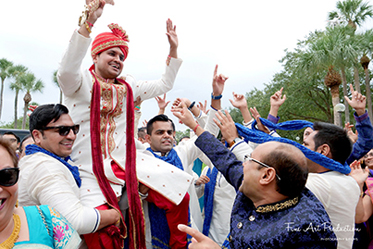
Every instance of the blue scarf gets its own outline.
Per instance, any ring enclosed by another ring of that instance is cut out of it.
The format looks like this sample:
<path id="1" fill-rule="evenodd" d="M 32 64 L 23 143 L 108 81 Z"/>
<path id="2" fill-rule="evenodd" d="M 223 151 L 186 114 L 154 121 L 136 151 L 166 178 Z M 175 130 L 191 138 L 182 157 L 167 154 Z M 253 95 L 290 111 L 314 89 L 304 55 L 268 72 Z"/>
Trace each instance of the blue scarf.
<path id="1" fill-rule="evenodd" d="M 66 166 L 72 174 L 79 188 L 81 187 L 81 180 L 78 168 L 77 166 L 73 166 L 68 163 L 67 161 L 70 160 L 70 156 L 69 156 L 64 159 L 40 147 L 34 144 L 31 144 L 26 146 L 25 154 L 27 155 L 31 155 L 35 153 L 40 152 L 48 155 L 54 158 Z"/>
<path id="2" fill-rule="evenodd" d="M 206 174 L 210 179 L 210 180 L 206 185 L 205 183 L 204 200 L 205 217 L 203 225 L 203 234 L 207 236 L 208 236 L 212 218 L 213 209 L 213 205 L 214 195 L 218 171 L 216 167 L 213 167 L 212 171 L 209 167 L 207 174 Z"/>
<path id="3" fill-rule="evenodd" d="M 160 156 L 155 153 L 154 152 L 149 146 L 147 149 L 147 150 L 151 152 L 155 157 L 168 163 L 173 165 L 182 170 L 184 170 L 182 164 L 182 163 L 176 151 L 172 148 L 170 152 L 165 156 Z"/>
<path id="4" fill-rule="evenodd" d="M 165 210 L 158 208 L 154 203 L 148 203 L 149 211 L 149 216 L 151 227 L 152 240 L 152 244 L 153 248 L 157 248 L 166 249 L 170 248 L 169 246 L 170 232 L 167 221 L 166 217 Z M 165 156 L 160 156 L 155 153 L 149 146 L 147 150 L 151 152 L 155 157 L 168 163 L 173 165 L 179 169 L 184 170 L 180 159 L 176 151 L 172 148 L 170 152 Z M 189 217 L 189 210 L 188 215 Z"/>
<path id="5" fill-rule="evenodd" d="M 311 150 L 300 144 L 289 139 L 284 138 L 280 137 L 273 137 L 255 128 L 256 122 L 255 120 L 252 124 L 252 129 L 248 128 L 236 123 L 236 127 L 239 135 L 243 137 L 246 142 L 251 141 L 260 144 L 265 142 L 274 141 L 290 144 L 300 149 L 304 154 L 307 158 L 320 165 L 328 169 L 339 172 L 343 174 L 349 174 L 351 170 L 347 163 L 342 164 L 321 154 Z M 296 120 L 288 121 L 277 124 L 272 123 L 266 119 L 260 118 L 262 124 L 266 126 L 271 129 L 286 130 L 297 130 L 308 127 L 312 127 L 313 123 L 306 121 L 300 120 Z"/>

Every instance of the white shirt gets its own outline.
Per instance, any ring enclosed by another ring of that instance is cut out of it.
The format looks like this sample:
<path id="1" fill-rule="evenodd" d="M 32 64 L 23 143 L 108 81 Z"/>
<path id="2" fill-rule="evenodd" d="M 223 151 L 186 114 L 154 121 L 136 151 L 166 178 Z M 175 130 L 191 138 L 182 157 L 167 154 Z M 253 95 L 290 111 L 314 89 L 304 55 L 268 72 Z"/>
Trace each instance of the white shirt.
<path id="1" fill-rule="evenodd" d="M 19 185 L 19 203 L 21 206 L 42 205 L 48 205 L 59 211 L 72 225 L 79 234 L 84 234 L 91 233 L 96 231 L 100 222 L 100 215 L 94 208 L 83 206 L 79 199 L 80 190 L 72 174 L 67 167 L 56 159 L 43 153 L 39 152 L 34 154 L 23 157 L 19 163 L 20 170 Z M 67 161 L 72 165 L 73 161 Z"/>
<path id="2" fill-rule="evenodd" d="M 359 198 L 360 190 L 356 181 L 351 177 L 335 171 L 329 171 L 321 174 L 315 173 L 309 173 L 306 187 L 311 190 L 322 203 L 329 216 L 336 235 L 338 240 L 338 248 L 352 248 L 355 224 L 355 211 Z"/>

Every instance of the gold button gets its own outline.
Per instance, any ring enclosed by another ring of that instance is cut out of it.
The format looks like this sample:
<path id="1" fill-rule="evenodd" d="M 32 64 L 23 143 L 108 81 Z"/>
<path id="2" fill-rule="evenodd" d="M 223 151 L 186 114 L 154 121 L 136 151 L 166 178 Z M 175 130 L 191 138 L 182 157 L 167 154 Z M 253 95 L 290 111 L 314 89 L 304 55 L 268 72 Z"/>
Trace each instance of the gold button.
<path id="1" fill-rule="evenodd" d="M 237 228 L 240 229 L 241 229 L 243 225 L 240 221 L 237 225 Z"/>
<path id="2" fill-rule="evenodd" d="M 249 218 L 249 221 L 254 221 L 255 219 L 255 218 L 252 214 Z"/>
<path id="3" fill-rule="evenodd" d="M 228 239 L 229 242 L 233 241 L 232 240 L 232 236 L 230 235 Z"/>

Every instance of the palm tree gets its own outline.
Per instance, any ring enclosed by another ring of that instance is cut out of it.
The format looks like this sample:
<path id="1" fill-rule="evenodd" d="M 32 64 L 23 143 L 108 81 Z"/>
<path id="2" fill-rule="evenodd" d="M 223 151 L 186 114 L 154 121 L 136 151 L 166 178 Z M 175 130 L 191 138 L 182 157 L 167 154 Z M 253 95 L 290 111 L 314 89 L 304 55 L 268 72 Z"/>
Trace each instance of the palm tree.
<path id="1" fill-rule="evenodd" d="M 19 80 L 22 86 L 22 90 L 26 91 L 24 98 L 23 97 L 24 103 L 24 108 L 22 125 L 22 129 L 25 129 L 26 125 L 26 120 L 29 103 L 30 103 L 32 99 L 31 96 L 31 92 L 35 92 L 37 91 L 41 92 L 44 87 L 43 82 L 39 79 L 38 81 L 36 78 L 33 73 L 26 73 L 21 76 Z"/>
<path id="2" fill-rule="evenodd" d="M 330 66 L 324 80 L 325 85 L 330 88 L 332 99 L 333 106 L 334 107 L 339 103 L 339 85 L 340 85 L 342 81 L 341 76 L 338 72 L 334 70 L 333 66 Z M 338 125 L 341 125 L 340 115 L 339 115 L 335 109 L 335 108 L 332 109 L 334 109 L 334 123 Z"/>
<path id="3" fill-rule="evenodd" d="M 0 60 L 0 74 L 1 82 L 0 99 L 0 119 L 1 121 L 2 107 L 3 103 L 3 99 L 4 83 L 6 78 L 10 77 L 9 68 L 13 66 L 13 63 L 4 58 L 3 58 L 1 59 Z"/>
<path id="4" fill-rule="evenodd" d="M 350 40 L 347 35 L 351 31 L 350 27 L 337 26 L 333 27 L 327 27 L 325 32 L 315 32 L 305 44 L 306 48 L 299 62 L 300 68 L 302 70 L 306 70 L 314 74 L 322 70 L 334 70 L 338 69 L 340 72 L 341 78 L 343 85 L 343 92 L 347 97 L 347 83 L 346 70 L 353 65 L 354 62 L 357 57 L 357 51 L 354 45 Z M 348 103 L 345 102 L 346 107 L 345 112 L 345 116 L 346 122 L 349 122 L 349 112 Z M 332 90 L 332 99 L 336 97 L 336 89 Z M 333 102 L 334 107 L 337 102 Z M 336 124 L 336 119 L 333 120 Z M 336 112 L 334 118 L 337 115 Z"/>
<path id="5" fill-rule="evenodd" d="M 21 65 L 18 65 L 11 67 L 9 70 L 11 77 L 15 80 L 12 84 L 11 82 L 10 88 L 15 91 L 14 111 L 14 128 L 16 129 L 18 128 L 17 123 L 17 115 L 18 115 L 17 111 L 18 101 L 18 97 L 19 91 L 23 90 L 22 89 L 22 85 L 20 81 L 21 76 L 25 74 L 28 69 L 25 66 Z"/>
<path id="6" fill-rule="evenodd" d="M 370 74 L 368 66 L 369 66 L 370 60 L 368 56 L 371 56 L 373 52 L 373 48 L 372 44 L 373 38 L 373 30 L 369 30 L 359 36 L 363 39 L 360 40 L 362 48 L 363 55 L 360 60 L 360 64 L 361 64 L 364 70 L 365 78 L 366 97 L 368 110 L 368 114 L 371 120 L 371 121 L 373 125 L 373 121 L 372 100 L 371 96 L 370 79 Z"/>
<path id="7" fill-rule="evenodd" d="M 350 26 L 351 27 L 356 31 L 356 27 L 361 25 L 368 17 L 372 17 L 373 15 L 373 10 L 372 6 L 367 3 L 363 3 L 363 0 L 348 0 L 344 1 L 338 1 L 336 5 L 337 10 L 335 11 L 329 12 L 328 20 L 338 19 L 343 23 Z"/>
<path id="8" fill-rule="evenodd" d="M 367 3 L 363 3 L 363 0 L 347 0 L 342 2 L 338 1 L 336 6 L 337 10 L 329 13 L 329 20 L 338 19 L 341 21 L 341 25 L 346 25 L 352 28 L 351 36 L 353 37 L 355 33 L 357 26 L 359 26 L 368 18 L 373 16 L 373 7 Z M 360 82 L 358 66 L 358 57 L 356 57 L 353 67 L 354 67 L 354 81 L 355 89 L 360 93 Z"/>
<path id="9" fill-rule="evenodd" d="M 62 104 L 62 102 L 63 94 L 58 82 L 57 77 L 58 70 L 55 70 L 53 74 L 53 82 L 57 85 L 60 90 L 60 104 Z"/>

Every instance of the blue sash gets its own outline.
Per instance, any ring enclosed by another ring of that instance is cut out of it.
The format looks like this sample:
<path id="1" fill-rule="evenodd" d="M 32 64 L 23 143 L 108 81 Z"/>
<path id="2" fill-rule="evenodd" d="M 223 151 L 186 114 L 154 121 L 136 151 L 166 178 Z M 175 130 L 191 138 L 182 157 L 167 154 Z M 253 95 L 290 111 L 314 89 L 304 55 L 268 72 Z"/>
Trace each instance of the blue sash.
<path id="1" fill-rule="evenodd" d="M 69 156 L 65 158 L 64 159 L 40 147 L 34 144 L 31 144 L 26 146 L 25 154 L 27 155 L 31 155 L 35 153 L 40 152 L 48 155 L 54 158 L 60 162 L 65 165 L 72 174 L 79 188 L 81 187 L 81 180 L 78 168 L 77 166 L 73 166 L 68 163 L 67 161 L 70 160 L 70 156 Z"/>
<path id="2" fill-rule="evenodd" d="M 336 161 L 321 154 L 311 150 L 300 144 L 289 139 L 284 138 L 280 137 L 273 137 L 255 128 L 256 121 L 254 121 L 252 125 L 252 129 L 245 127 L 240 124 L 236 123 L 236 127 L 239 135 L 243 137 L 246 142 L 251 141 L 260 144 L 265 142 L 274 141 L 290 144 L 300 149 L 308 159 L 328 169 L 339 172 L 343 174 L 349 174 L 351 170 L 347 163 L 342 164 Z M 266 119 L 260 118 L 261 122 L 266 126 L 271 129 L 286 130 L 297 130 L 308 127 L 312 127 L 313 123 L 307 121 L 297 120 L 288 121 L 277 124 L 274 124 Z"/>

